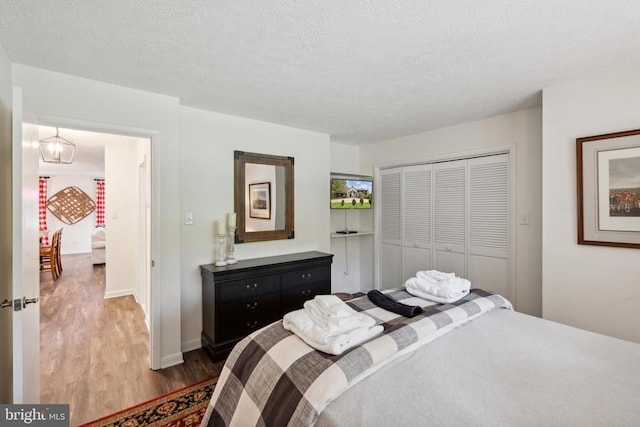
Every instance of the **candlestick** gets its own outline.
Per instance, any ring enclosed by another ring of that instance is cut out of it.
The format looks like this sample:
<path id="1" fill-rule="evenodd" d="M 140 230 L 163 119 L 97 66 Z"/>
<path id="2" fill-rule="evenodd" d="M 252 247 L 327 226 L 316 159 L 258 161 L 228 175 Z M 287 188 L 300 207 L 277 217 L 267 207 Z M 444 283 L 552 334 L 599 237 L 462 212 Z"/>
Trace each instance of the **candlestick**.
<path id="1" fill-rule="evenodd" d="M 236 227 L 230 225 L 227 227 L 228 231 L 228 238 L 227 243 L 228 247 L 227 258 L 226 260 L 227 264 L 234 264 L 238 262 L 234 257 L 234 245 L 235 231 Z"/>
<path id="2" fill-rule="evenodd" d="M 217 246 L 217 252 L 216 257 L 217 261 L 215 263 L 216 266 L 226 266 L 227 262 L 225 260 L 225 244 L 226 236 L 223 234 L 218 234 L 217 236 L 216 234 Z"/>
<path id="3" fill-rule="evenodd" d="M 234 212 L 228 214 L 228 227 L 236 227 L 236 213 Z"/>

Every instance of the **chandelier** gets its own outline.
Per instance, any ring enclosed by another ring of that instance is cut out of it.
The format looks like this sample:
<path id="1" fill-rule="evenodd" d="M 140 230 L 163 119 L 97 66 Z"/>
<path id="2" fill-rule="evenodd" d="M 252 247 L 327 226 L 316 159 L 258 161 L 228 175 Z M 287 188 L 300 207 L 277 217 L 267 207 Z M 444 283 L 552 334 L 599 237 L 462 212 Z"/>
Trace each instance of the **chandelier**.
<path id="1" fill-rule="evenodd" d="M 76 145 L 65 139 L 59 136 L 58 128 L 56 128 L 56 135 L 52 137 L 46 138 L 39 141 L 39 145 L 40 151 L 43 161 L 47 163 L 70 164 L 73 162 L 76 146 Z"/>

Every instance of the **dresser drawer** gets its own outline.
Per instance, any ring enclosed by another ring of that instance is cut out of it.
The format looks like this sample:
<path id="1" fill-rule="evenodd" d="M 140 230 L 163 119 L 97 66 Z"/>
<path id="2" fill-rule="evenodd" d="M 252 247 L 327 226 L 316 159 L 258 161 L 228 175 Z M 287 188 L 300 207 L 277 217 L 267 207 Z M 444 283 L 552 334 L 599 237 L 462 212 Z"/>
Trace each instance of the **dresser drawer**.
<path id="1" fill-rule="evenodd" d="M 252 277 L 221 283 L 219 285 L 219 297 L 220 303 L 262 295 L 268 293 L 280 291 L 280 275 L 269 275 Z"/>
<path id="2" fill-rule="evenodd" d="M 331 294 L 331 284 L 328 282 L 317 283 L 305 285 L 283 291 L 282 296 L 282 313 L 283 315 L 291 311 L 302 308 L 305 301 L 312 299 L 317 295 L 326 294 Z"/>
<path id="3" fill-rule="evenodd" d="M 280 293 L 276 292 L 255 297 L 225 303 L 220 305 L 219 318 L 216 333 L 216 341 L 224 341 L 244 336 L 259 328 L 279 319 L 280 315 Z"/>
<path id="4" fill-rule="evenodd" d="M 330 282 L 331 274 L 331 268 L 329 264 L 328 266 L 315 267 L 287 272 L 282 275 L 282 286 L 283 290 L 304 285 L 308 285 L 320 282 Z"/>

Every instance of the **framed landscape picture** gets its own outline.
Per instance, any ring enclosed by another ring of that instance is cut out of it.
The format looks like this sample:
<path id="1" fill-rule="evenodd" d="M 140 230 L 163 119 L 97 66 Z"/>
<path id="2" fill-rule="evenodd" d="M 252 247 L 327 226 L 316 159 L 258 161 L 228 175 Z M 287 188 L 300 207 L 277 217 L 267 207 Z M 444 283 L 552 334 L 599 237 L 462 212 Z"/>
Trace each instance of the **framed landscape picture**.
<path id="1" fill-rule="evenodd" d="M 578 243 L 589 245 L 614 246 L 632 248 L 640 248 L 640 129 L 581 138 L 576 139 L 578 210 Z"/>
<path id="2" fill-rule="evenodd" d="M 271 208 L 270 204 L 271 198 L 271 182 L 264 182 L 262 183 L 249 184 L 250 217 L 260 219 L 271 219 Z"/>

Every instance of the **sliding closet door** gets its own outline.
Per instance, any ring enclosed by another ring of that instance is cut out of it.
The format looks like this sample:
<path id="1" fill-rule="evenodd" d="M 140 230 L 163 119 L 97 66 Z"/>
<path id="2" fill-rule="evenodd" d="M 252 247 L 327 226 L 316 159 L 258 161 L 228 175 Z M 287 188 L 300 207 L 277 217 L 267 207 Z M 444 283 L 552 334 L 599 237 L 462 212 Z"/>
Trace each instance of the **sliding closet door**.
<path id="1" fill-rule="evenodd" d="M 468 159 L 469 187 L 469 235 L 468 278 L 472 281 L 472 286 L 496 292 L 509 298 L 508 274 L 509 208 L 508 156 L 505 154 L 472 159 Z"/>
<path id="2" fill-rule="evenodd" d="M 431 270 L 432 228 L 432 164 L 407 167 L 403 168 L 402 195 L 402 204 L 403 226 L 402 231 L 403 261 L 403 283 L 407 279 L 414 276 L 418 270 Z"/>
<path id="3" fill-rule="evenodd" d="M 434 164 L 434 269 L 446 272 L 453 272 L 458 276 L 467 277 L 465 258 L 466 248 L 466 213 L 467 207 L 466 200 L 467 160 L 460 160 Z"/>
<path id="4" fill-rule="evenodd" d="M 402 168 L 395 168 L 380 171 L 380 184 L 379 201 L 373 201 L 380 204 L 380 288 L 384 289 L 392 287 L 397 287 L 403 284 L 402 277 L 401 236 L 401 190 Z"/>

